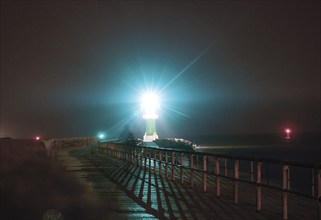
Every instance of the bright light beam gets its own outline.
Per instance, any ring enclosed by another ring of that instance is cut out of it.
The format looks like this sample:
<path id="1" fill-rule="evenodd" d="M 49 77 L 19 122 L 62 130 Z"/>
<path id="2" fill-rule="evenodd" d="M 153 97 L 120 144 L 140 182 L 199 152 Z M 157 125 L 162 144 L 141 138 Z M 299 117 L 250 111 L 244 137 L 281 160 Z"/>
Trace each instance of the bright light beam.
<path id="1" fill-rule="evenodd" d="M 212 45 L 210 45 L 210 46 L 193 59 L 187 66 L 172 79 L 163 87 L 160 90 L 161 93 L 164 90 L 173 82 L 179 77 L 197 61 L 212 48 Z"/>
<path id="2" fill-rule="evenodd" d="M 132 86 L 130 84 L 123 80 L 120 81 L 122 82 L 128 86 L 130 88 L 134 90 L 135 90 L 135 92 L 139 93 L 139 90 Z"/>
<path id="3" fill-rule="evenodd" d="M 109 137 L 116 138 L 120 135 L 119 134 L 124 128 L 135 116 L 133 113 L 132 115 L 125 117 L 119 121 L 118 121 L 110 126 L 107 130 L 106 132 L 107 132 Z"/>
<path id="4" fill-rule="evenodd" d="M 176 113 L 183 116 L 187 118 L 189 118 L 191 117 L 181 112 L 169 107 L 170 106 L 164 106 L 164 108 Z"/>

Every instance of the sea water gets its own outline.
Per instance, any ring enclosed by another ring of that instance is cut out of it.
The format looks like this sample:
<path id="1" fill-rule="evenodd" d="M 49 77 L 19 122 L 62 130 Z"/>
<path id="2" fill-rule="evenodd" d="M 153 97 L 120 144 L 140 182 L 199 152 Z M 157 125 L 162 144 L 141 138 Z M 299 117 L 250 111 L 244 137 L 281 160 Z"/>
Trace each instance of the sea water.
<path id="1" fill-rule="evenodd" d="M 303 133 L 294 135 L 289 139 L 278 134 L 257 134 L 235 135 L 201 135 L 190 137 L 188 137 L 200 146 L 196 151 L 202 152 L 213 153 L 243 157 L 248 157 L 272 159 L 284 160 L 301 162 L 316 163 L 321 163 L 321 133 Z"/>
<path id="2" fill-rule="evenodd" d="M 239 158 L 245 157 L 260 161 L 266 161 L 262 163 L 262 182 L 266 184 L 281 188 L 282 186 L 282 169 L 283 161 L 295 162 L 298 164 L 309 164 L 313 166 L 321 163 L 321 133 L 306 133 L 302 134 L 297 134 L 288 139 L 284 136 L 277 134 L 258 134 L 236 135 L 203 135 L 188 137 L 200 146 L 195 150 L 198 152 L 211 153 L 232 156 Z M 291 165 L 290 168 L 291 190 L 302 193 L 309 196 L 313 195 L 313 180 L 315 183 L 315 174 L 312 168 L 305 167 L 300 165 L 295 167 Z M 240 172 L 249 173 L 250 169 L 250 164 L 248 160 L 240 160 Z M 230 176 L 233 176 L 233 159 L 229 159 L 229 170 Z M 254 162 L 254 180 L 255 178 L 256 166 Z M 268 162 L 271 160 L 278 160 L 278 162 Z"/>

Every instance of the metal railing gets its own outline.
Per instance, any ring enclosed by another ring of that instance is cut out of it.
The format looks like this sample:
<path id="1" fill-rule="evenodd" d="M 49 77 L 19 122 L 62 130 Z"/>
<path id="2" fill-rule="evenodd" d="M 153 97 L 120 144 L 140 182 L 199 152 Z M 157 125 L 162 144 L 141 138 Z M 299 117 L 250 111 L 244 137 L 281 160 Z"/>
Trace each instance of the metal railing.
<path id="1" fill-rule="evenodd" d="M 189 182 L 191 187 L 194 187 L 196 179 L 196 174 L 200 174 L 199 182 L 202 186 L 202 190 L 206 193 L 208 185 L 208 175 L 215 176 L 215 195 L 220 198 L 221 188 L 221 179 L 223 178 L 233 182 L 233 201 L 235 205 L 239 204 L 239 183 L 242 182 L 250 184 L 256 187 L 256 211 L 262 211 L 262 187 L 278 190 L 282 193 L 282 219 L 288 219 L 288 211 L 289 193 L 294 194 L 315 200 L 317 204 L 318 210 L 317 217 L 321 220 L 321 164 L 305 163 L 298 162 L 259 158 L 243 157 L 238 157 L 226 155 L 191 151 L 185 151 L 173 149 L 156 147 L 132 146 L 116 143 L 105 143 L 99 144 L 99 152 L 108 154 L 119 159 L 129 161 L 135 166 L 143 167 L 147 168 L 151 171 L 158 172 L 160 176 L 164 175 L 168 179 L 171 171 L 171 179 L 175 181 L 176 175 L 179 175 L 180 182 L 184 184 L 185 178 L 185 171 L 189 171 Z"/>

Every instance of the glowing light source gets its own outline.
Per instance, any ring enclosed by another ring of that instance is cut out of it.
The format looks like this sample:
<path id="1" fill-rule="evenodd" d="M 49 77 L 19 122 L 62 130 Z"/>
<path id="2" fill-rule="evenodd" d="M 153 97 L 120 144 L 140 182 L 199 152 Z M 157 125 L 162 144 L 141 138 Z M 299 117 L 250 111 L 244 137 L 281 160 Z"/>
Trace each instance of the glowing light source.
<path id="1" fill-rule="evenodd" d="M 144 111 L 143 119 L 157 119 L 158 117 L 158 115 L 156 113 L 156 109 L 160 107 L 159 100 L 159 99 L 158 95 L 152 92 L 147 92 L 149 93 L 144 94 L 141 101 L 142 107 Z"/>
<path id="2" fill-rule="evenodd" d="M 101 132 L 101 134 L 100 132 L 97 136 L 99 140 L 103 140 L 105 138 L 105 134 Z"/>
<path id="3" fill-rule="evenodd" d="M 147 92 L 149 93 L 144 94 L 141 100 L 141 104 L 142 108 L 144 111 L 143 117 L 146 121 L 146 128 L 144 138 L 144 142 L 151 142 L 158 138 L 158 136 L 156 130 L 156 118 L 157 120 L 158 116 L 156 113 L 156 109 L 160 107 L 159 100 L 159 98 L 157 94 L 152 92 Z"/>
<path id="4" fill-rule="evenodd" d="M 37 140 L 40 140 L 40 136 L 36 136 L 35 139 L 35 140 L 39 141 Z"/>
<path id="5" fill-rule="evenodd" d="M 289 139 L 291 138 L 290 134 L 291 136 L 292 130 L 289 128 L 285 128 L 284 131 L 286 135 L 287 136 L 284 138 Z"/>

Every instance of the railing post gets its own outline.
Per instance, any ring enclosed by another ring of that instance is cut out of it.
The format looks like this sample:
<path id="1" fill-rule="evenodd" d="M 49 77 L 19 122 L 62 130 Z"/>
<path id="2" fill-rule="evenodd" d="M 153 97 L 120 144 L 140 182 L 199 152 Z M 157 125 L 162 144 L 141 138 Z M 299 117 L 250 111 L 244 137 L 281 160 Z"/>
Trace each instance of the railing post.
<path id="1" fill-rule="evenodd" d="M 159 153 L 159 175 L 162 176 L 162 150 L 160 150 Z"/>
<path id="2" fill-rule="evenodd" d="M 125 155 L 126 158 L 126 153 L 127 155 L 127 161 L 129 157 L 129 161 L 132 162 L 133 165 L 133 156 L 132 147 L 131 146 L 127 146 L 126 148 Z M 126 152 L 127 150 L 127 153 Z"/>
<path id="3" fill-rule="evenodd" d="M 282 212 L 283 220 L 289 219 L 288 218 L 288 191 L 287 193 L 288 187 L 288 176 L 289 166 L 284 164 L 283 167 L 283 172 L 282 191 L 283 189 L 282 196 Z"/>
<path id="4" fill-rule="evenodd" d="M 134 155 L 135 159 L 134 157 L 135 161 L 135 166 L 138 166 L 138 148 L 136 145 L 134 148 Z"/>
<path id="5" fill-rule="evenodd" d="M 151 173 L 151 163 L 152 153 L 152 149 L 150 149 L 148 150 L 149 162 L 149 170 Z"/>
<path id="6" fill-rule="evenodd" d="M 238 195 L 238 187 L 239 171 L 239 160 L 234 160 L 234 204 L 237 205 L 238 203 L 239 196 Z"/>
<path id="7" fill-rule="evenodd" d="M 266 162 L 266 171 L 267 181 L 267 185 L 269 185 L 270 174 L 268 173 L 270 173 L 269 164 L 270 163 Z"/>
<path id="8" fill-rule="evenodd" d="M 316 184 L 317 190 L 316 188 L 317 193 L 317 197 L 318 209 L 319 213 L 318 216 L 319 220 L 321 220 L 321 165 L 317 165 L 319 166 L 315 168 L 315 173 L 317 185 Z"/>
<path id="9" fill-rule="evenodd" d="M 133 166 L 134 164 L 134 160 L 135 162 L 134 157 L 134 153 L 133 146 L 129 145 L 128 148 L 128 155 L 132 164 Z"/>
<path id="10" fill-rule="evenodd" d="M 287 178 L 287 189 L 290 190 L 290 167 L 288 167 Z"/>
<path id="11" fill-rule="evenodd" d="M 142 167 L 143 161 L 143 150 L 141 147 L 139 151 L 141 152 L 139 152 L 140 156 L 140 162 L 139 160 L 140 167 Z"/>
<path id="12" fill-rule="evenodd" d="M 196 168 L 198 169 L 199 162 L 199 158 L 197 154 L 196 156 Z"/>
<path id="13" fill-rule="evenodd" d="M 227 158 L 225 158 L 224 161 L 224 173 L 226 177 L 228 175 L 227 162 Z"/>
<path id="14" fill-rule="evenodd" d="M 219 197 L 220 197 L 220 178 L 219 173 L 220 175 L 219 159 L 217 158 L 215 158 L 215 167 L 216 183 L 216 196 Z"/>
<path id="15" fill-rule="evenodd" d="M 165 155 L 165 177 L 168 178 L 168 153 L 166 150 Z"/>
<path id="16" fill-rule="evenodd" d="M 192 188 L 194 185 L 194 163 L 193 159 L 194 155 L 192 154 L 190 154 L 190 184 Z"/>
<path id="17" fill-rule="evenodd" d="M 184 179 L 184 163 L 183 156 L 184 158 L 184 153 L 180 153 L 180 181 L 183 185 Z"/>
<path id="18" fill-rule="evenodd" d="M 172 152 L 172 179 L 174 182 L 175 178 L 175 152 Z"/>
<path id="19" fill-rule="evenodd" d="M 262 202 L 261 185 L 261 176 L 262 176 L 261 174 L 262 162 L 257 162 L 257 166 L 256 183 L 256 210 L 257 212 L 261 211 L 262 206 Z"/>
<path id="20" fill-rule="evenodd" d="M 124 155 L 124 146 L 121 146 L 119 152 L 119 157 L 121 160 L 125 160 Z"/>
<path id="21" fill-rule="evenodd" d="M 124 148 L 123 146 L 123 158 L 126 162 L 126 160 L 131 162 L 132 157 L 131 159 L 131 153 L 129 149 L 129 147 L 127 144 Z"/>
<path id="22" fill-rule="evenodd" d="M 203 157 L 203 191 L 206 192 L 207 188 L 207 180 L 206 182 L 207 178 L 207 172 L 206 174 L 207 168 L 207 163 L 206 159 L 207 161 L 207 157 L 205 154 Z"/>
<path id="23" fill-rule="evenodd" d="M 311 176 L 312 176 L 311 180 L 311 184 L 312 190 L 311 188 L 312 192 L 311 190 L 312 194 L 313 198 L 315 195 L 315 174 L 314 170 L 316 169 L 312 168 L 311 171 Z"/>
<path id="24" fill-rule="evenodd" d="M 133 148 L 133 162 L 135 167 L 137 164 L 136 155 L 136 151 L 137 147 L 135 145 Z"/>
<path id="25" fill-rule="evenodd" d="M 125 160 L 126 162 L 126 160 L 131 162 L 131 152 L 129 151 L 129 147 L 127 144 L 124 148 L 123 146 L 123 160 Z"/>
<path id="26" fill-rule="evenodd" d="M 250 164 L 250 170 L 251 178 L 251 182 L 254 182 L 254 173 L 253 162 L 251 159 Z"/>
<path id="27" fill-rule="evenodd" d="M 156 160 L 157 154 L 155 148 L 154 150 L 154 172 L 156 175 Z"/>
<path id="28" fill-rule="evenodd" d="M 126 151 L 126 146 L 121 146 L 119 152 L 119 159 L 121 160 L 125 160 L 124 155 L 125 149 Z"/>
<path id="29" fill-rule="evenodd" d="M 121 159 L 125 161 L 129 158 L 126 158 L 127 148 L 128 148 L 127 145 L 126 145 L 122 147 L 121 155 Z"/>
<path id="30" fill-rule="evenodd" d="M 144 168 L 145 170 L 147 166 L 146 153 L 147 149 L 145 147 L 144 150 Z"/>
<path id="31" fill-rule="evenodd" d="M 115 148 L 115 154 L 116 152 L 115 156 L 118 160 L 119 158 L 119 145 L 116 150 Z"/>

